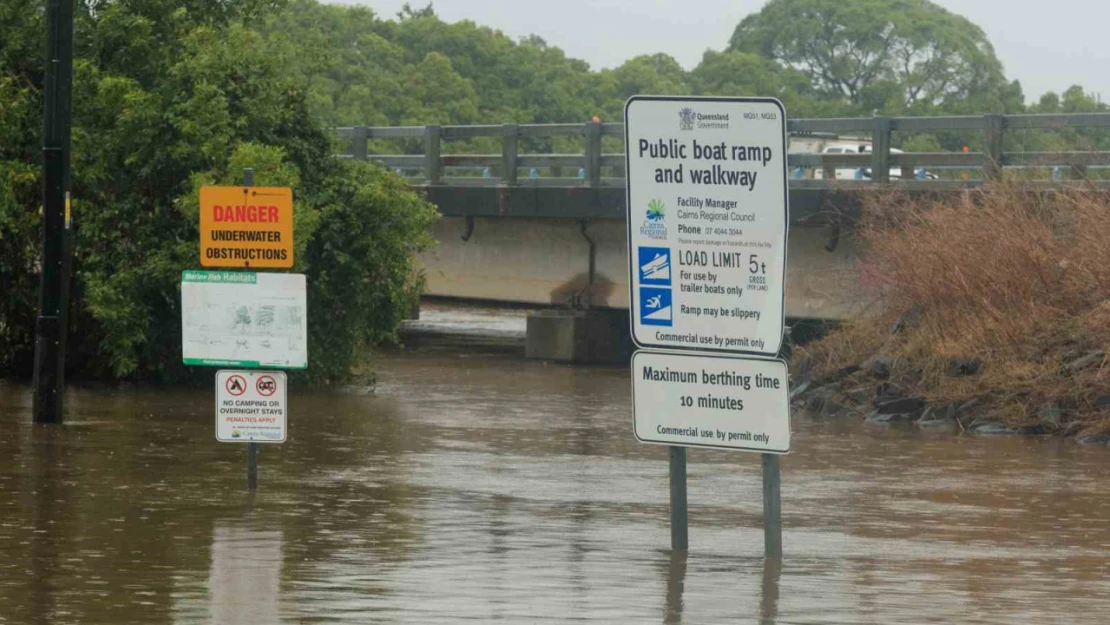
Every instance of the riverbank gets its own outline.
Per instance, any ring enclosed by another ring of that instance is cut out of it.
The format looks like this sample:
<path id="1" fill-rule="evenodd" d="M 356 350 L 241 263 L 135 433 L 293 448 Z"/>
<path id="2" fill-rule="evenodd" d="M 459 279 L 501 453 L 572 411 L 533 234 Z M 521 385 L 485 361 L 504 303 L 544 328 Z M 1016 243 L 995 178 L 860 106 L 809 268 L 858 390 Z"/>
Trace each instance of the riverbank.
<path id="1" fill-rule="evenodd" d="M 1110 193 L 1092 188 L 1046 193 L 1008 184 L 971 191 L 957 199 L 916 200 L 902 196 L 875 196 L 866 203 L 857 231 L 863 252 L 857 269 L 875 307 L 793 354 L 792 371 L 797 381 L 792 399 L 815 415 L 860 418 L 872 423 L 913 423 L 922 428 L 942 428 L 992 434 L 1051 434 L 1076 437 L 1080 443 L 1110 444 L 1110 384 L 1105 363 L 1110 330 Z"/>

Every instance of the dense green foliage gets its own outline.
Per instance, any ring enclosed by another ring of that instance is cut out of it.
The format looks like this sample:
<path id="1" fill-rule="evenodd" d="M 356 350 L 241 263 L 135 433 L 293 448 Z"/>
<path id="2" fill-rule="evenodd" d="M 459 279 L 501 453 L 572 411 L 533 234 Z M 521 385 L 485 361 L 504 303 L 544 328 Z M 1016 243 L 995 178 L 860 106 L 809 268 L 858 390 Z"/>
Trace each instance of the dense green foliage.
<path id="1" fill-rule="evenodd" d="M 310 106 L 320 118 L 333 125 L 386 125 L 583 122 L 595 116 L 611 121 L 621 117 L 625 99 L 637 93 L 674 94 L 760 93 L 777 95 L 800 114 L 814 115 L 845 110 L 820 99 L 804 74 L 757 55 L 730 51 L 708 52 L 701 66 L 689 72 L 665 52 L 632 58 L 618 68 L 595 71 L 580 60 L 568 58 L 563 51 L 532 35 L 516 41 L 500 32 L 468 21 L 445 23 L 430 9 L 406 9 L 395 19 L 383 19 L 368 8 L 324 5 L 312 0 L 294 0 L 263 27 L 272 36 L 297 43 L 300 51 L 287 67 L 308 85 Z"/>
<path id="2" fill-rule="evenodd" d="M 328 127 L 348 125 L 385 125 L 576 122 L 620 119 L 624 100 L 632 94 L 775 95 L 794 117 L 967 113 L 1072 112 L 1108 110 L 1076 87 L 1026 106 L 1019 83 L 1008 80 L 981 28 L 925 0 L 773 0 L 740 23 L 724 50 L 706 52 L 698 66 L 687 69 L 665 53 L 638 56 L 613 69 L 595 70 L 535 36 L 516 39 L 469 21 L 445 23 L 430 9 L 405 9 L 393 19 L 364 8 L 327 5 L 311 0 L 80 0 L 76 26 L 72 189 L 76 217 L 70 360 L 81 373 L 101 377 L 175 378 L 185 376 L 179 364 L 178 272 L 196 264 L 196 189 L 206 182 L 235 183 L 246 165 L 255 168 L 257 184 L 293 184 L 297 199 L 297 268 L 310 277 L 312 375 L 321 380 L 341 380 L 367 346 L 391 339 L 419 280 L 410 257 L 428 244 L 427 228 L 435 212 L 392 176 L 371 166 L 335 160 Z M 37 285 L 42 97 L 43 2 L 4 0 L 0 4 L 0 347 L 0 373 L 28 371 Z M 1110 149 L 1110 132 L 1040 130 L 1008 133 L 1008 150 Z M 981 133 L 896 134 L 895 143 L 908 150 L 978 149 Z M 527 150 L 578 151 L 580 138 L 528 139 Z M 496 137 L 445 143 L 445 151 L 500 151 Z M 401 142 L 370 149 L 420 151 L 420 145 Z"/>
<path id="3" fill-rule="evenodd" d="M 1002 67 L 983 31 L 974 24 L 926 0 L 858 0 L 850 3 L 836 0 L 772 0 L 758 13 L 748 16 L 736 28 L 728 49 L 757 53 L 801 71 L 819 92 L 833 99 L 843 99 L 866 110 L 925 112 L 972 101 L 980 105 L 1004 85 Z"/>
<path id="4" fill-rule="evenodd" d="M 74 65 L 72 191 L 76 219 L 69 361 L 77 373 L 90 376 L 177 379 L 188 377 L 180 364 L 180 271 L 197 266 L 197 189 L 204 183 L 237 184 L 245 167 L 254 167 L 256 184 L 295 187 L 296 271 L 307 273 L 310 289 L 312 365 L 307 375 L 318 382 L 342 381 L 369 345 L 392 338 L 410 303 L 416 275 L 411 254 L 431 243 L 426 232 L 436 212 L 393 176 L 369 165 L 335 160 L 326 126 L 311 114 L 305 83 L 285 70 L 298 50 L 257 30 L 255 24 L 276 9 L 262 3 L 201 1 L 190 3 L 133 1 L 80 4 Z M 4 296 L 0 311 L 0 372 L 27 372 L 30 359 L 40 208 L 37 157 L 42 108 L 41 11 L 27 2 L 16 21 L 0 20 L 0 99 L 2 110 L 0 161 L 0 279 Z"/>

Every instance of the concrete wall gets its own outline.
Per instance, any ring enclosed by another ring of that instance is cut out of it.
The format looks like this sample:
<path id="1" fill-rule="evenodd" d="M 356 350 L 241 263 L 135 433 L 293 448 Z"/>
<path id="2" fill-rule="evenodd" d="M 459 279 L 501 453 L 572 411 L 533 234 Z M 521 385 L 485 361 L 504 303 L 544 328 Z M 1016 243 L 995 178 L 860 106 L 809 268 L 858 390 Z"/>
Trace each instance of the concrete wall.
<path id="1" fill-rule="evenodd" d="M 460 240 L 466 229 L 464 218 L 445 217 L 436 224 L 434 234 L 440 244 L 423 256 L 429 295 L 548 305 L 566 305 L 577 297 L 589 295 L 595 307 L 628 308 L 628 280 L 626 228 L 624 220 L 590 219 L 586 233 L 596 244 L 596 280 L 593 289 L 588 288 L 588 244 L 574 219 L 476 218 L 469 242 Z M 787 313 L 789 317 L 839 319 L 867 304 L 855 279 L 855 248 L 850 231 L 841 232 L 833 252 L 825 250 L 836 232 L 828 225 L 809 227 L 792 225 L 788 244 Z"/>

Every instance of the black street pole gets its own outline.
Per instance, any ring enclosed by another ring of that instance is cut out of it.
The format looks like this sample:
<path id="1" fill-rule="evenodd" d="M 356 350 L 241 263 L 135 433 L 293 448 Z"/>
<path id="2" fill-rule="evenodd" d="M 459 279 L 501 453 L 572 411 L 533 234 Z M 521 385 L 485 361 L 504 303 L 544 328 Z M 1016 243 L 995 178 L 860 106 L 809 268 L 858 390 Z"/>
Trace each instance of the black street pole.
<path id="1" fill-rule="evenodd" d="M 41 270 L 40 309 L 36 324 L 33 414 L 34 423 L 60 423 L 63 419 L 63 400 L 67 295 L 68 277 L 64 260 L 67 229 L 67 215 L 70 147 L 74 0 L 47 0 L 47 50 L 44 81 L 43 192 L 43 254 Z"/>

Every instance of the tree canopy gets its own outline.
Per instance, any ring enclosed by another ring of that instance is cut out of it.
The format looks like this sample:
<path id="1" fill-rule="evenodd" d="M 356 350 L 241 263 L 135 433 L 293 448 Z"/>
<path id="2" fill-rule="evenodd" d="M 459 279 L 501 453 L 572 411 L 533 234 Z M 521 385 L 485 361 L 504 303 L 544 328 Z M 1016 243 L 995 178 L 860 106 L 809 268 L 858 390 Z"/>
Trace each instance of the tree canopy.
<path id="1" fill-rule="evenodd" d="M 442 21 L 431 6 L 403 9 L 398 16 L 380 16 L 368 8 L 327 5 L 311 0 L 289 0 L 283 10 L 271 11 L 258 27 L 272 40 L 284 40 L 292 51 L 284 68 L 306 86 L 311 113 L 329 125 L 362 125 L 583 122 L 596 115 L 605 120 L 619 120 L 625 98 L 635 93 L 723 95 L 773 95 L 784 101 L 792 116 L 955 114 L 1025 111 L 1021 85 L 1006 79 L 1003 68 L 981 27 L 926 0 L 772 0 L 740 23 L 724 50 L 708 50 L 697 65 L 688 69 L 664 52 L 634 57 L 614 68 L 596 70 L 536 35 L 513 39 L 502 32 L 467 20 L 451 23 Z"/>
<path id="2" fill-rule="evenodd" d="M 877 109 L 928 110 L 979 96 L 1001 87 L 1005 82 L 1001 64 L 983 30 L 968 20 L 926 0 L 770 0 L 760 12 L 748 16 L 738 25 L 729 43 L 729 50 L 755 53 L 801 71 L 819 91 L 832 98 L 844 98 L 854 105 Z"/>

